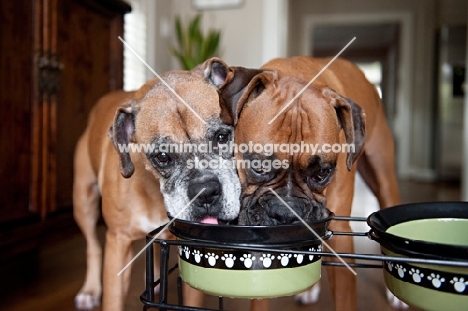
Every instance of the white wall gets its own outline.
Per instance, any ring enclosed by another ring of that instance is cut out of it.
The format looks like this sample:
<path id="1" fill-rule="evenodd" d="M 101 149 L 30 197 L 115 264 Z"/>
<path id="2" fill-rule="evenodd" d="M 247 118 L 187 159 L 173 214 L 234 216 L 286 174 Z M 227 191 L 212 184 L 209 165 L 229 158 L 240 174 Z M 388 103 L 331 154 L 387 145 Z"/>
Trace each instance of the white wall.
<path id="1" fill-rule="evenodd" d="M 286 55 L 286 33 L 287 11 L 287 0 L 245 0 L 241 7 L 221 10 L 207 10 L 203 12 L 203 29 L 211 28 L 220 29 L 222 33 L 219 56 L 231 66 L 259 67 L 271 58 Z M 156 16 L 157 22 L 155 33 L 158 38 L 156 45 L 156 53 L 155 67 L 158 72 L 179 68 L 179 65 L 173 57 L 168 56 L 167 50 L 171 44 L 175 44 L 174 37 L 174 16 L 180 16 L 185 23 L 198 12 L 192 6 L 192 1 L 186 0 L 157 0 Z"/>

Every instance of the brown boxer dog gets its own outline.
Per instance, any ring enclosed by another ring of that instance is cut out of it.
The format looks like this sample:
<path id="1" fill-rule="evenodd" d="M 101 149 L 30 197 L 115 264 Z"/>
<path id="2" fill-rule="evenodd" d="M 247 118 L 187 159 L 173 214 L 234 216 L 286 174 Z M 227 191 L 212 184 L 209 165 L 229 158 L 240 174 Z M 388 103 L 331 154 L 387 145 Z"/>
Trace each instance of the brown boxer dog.
<path id="1" fill-rule="evenodd" d="M 114 92 L 102 98 L 91 112 L 86 130 L 78 142 L 75 154 L 74 199 L 74 216 L 87 241 L 87 273 L 85 283 L 74 300 L 78 309 L 90 309 L 98 305 L 103 291 L 103 310 L 123 310 L 130 279 L 130 266 L 121 276 L 117 275 L 132 258 L 132 241 L 145 237 L 147 233 L 168 221 L 167 213 L 175 217 L 203 188 L 204 190 L 187 209 L 177 217 L 187 220 L 214 223 L 231 220 L 238 216 L 239 208 L 240 185 L 234 167 L 214 168 L 194 168 L 194 160 L 217 161 L 223 159 L 232 159 L 232 154 L 216 152 L 216 148 L 232 139 L 233 127 L 221 122 L 218 88 L 223 87 L 235 90 L 244 88 L 252 76 L 238 75 L 234 78 L 231 71 L 223 61 L 213 58 L 191 71 L 174 71 L 163 74 L 162 78 L 194 111 L 190 111 L 161 81 L 155 80 L 149 82 L 136 92 Z M 96 232 L 96 226 L 99 216 L 99 200 L 102 196 L 102 211 L 107 227 L 102 286 L 101 281 L 101 269 L 102 251 Z M 194 150 L 189 152 L 162 151 L 161 144 L 179 143 L 214 145 L 213 151 Z M 147 146 L 147 150 L 125 149 L 131 147 Z M 200 121 L 196 114 L 206 123 Z"/>
<path id="2" fill-rule="evenodd" d="M 240 97 L 224 96 L 222 87 L 220 93 L 222 100 L 222 116 L 226 123 L 235 124 L 235 144 L 278 145 L 277 151 L 272 154 L 261 152 L 235 152 L 236 160 L 264 163 L 255 167 L 251 165 L 238 170 L 242 188 L 239 224 L 252 225 L 268 225 L 287 224 L 298 220 L 294 215 L 269 189 L 273 189 L 304 220 L 313 220 L 326 216 L 326 207 L 337 215 L 344 216 L 350 215 L 354 188 L 355 174 L 358 170 L 376 196 L 382 208 L 399 204 L 400 200 L 394 164 L 394 142 L 385 118 L 383 106 L 373 85 L 367 81 L 363 73 L 354 64 L 338 58 L 308 87 L 301 93 L 304 87 L 331 60 L 306 57 L 295 57 L 287 59 L 275 59 L 262 66 L 263 72 L 254 77 Z M 356 310 L 356 280 L 353 274 L 345 268 L 328 268 L 328 273 L 334 298 L 336 310 Z M 327 242 L 338 252 L 353 253 L 352 237 L 334 237 Z M 316 151 L 290 153 L 291 149 L 281 149 L 280 144 L 291 146 L 301 144 L 318 146 Z M 332 222 L 331 229 L 338 231 L 351 231 L 348 222 Z M 354 149 L 330 150 L 335 144 L 353 146 Z M 278 114 L 297 94 L 299 96 L 282 113 Z M 276 160 L 277 166 L 272 168 L 271 162 Z"/>

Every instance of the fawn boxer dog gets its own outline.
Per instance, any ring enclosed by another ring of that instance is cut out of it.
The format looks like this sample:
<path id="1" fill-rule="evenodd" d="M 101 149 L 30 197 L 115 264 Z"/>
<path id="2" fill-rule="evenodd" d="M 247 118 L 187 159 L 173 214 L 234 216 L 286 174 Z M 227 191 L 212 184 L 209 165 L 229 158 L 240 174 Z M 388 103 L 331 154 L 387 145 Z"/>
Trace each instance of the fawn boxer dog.
<path id="1" fill-rule="evenodd" d="M 123 311 L 125 297 L 129 286 L 130 266 L 121 276 L 117 275 L 132 258 L 132 241 L 144 237 L 147 233 L 168 221 L 167 213 L 185 220 L 213 223 L 220 221 L 228 221 L 237 217 L 239 210 L 240 184 L 234 168 L 213 169 L 207 168 L 202 169 L 190 168 L 187 164 L 189 160 L 218 160 L 223 157 L 232 159 L 232 154 L 196 150 L 184 153 L 162 150 L 161 145 L 188 143 L 211 145 L 215 147 L 232 139 L 233 127 L 221 122 L 218 89 L 232 83 L 231 89 L 244 88 L 256 70 L 246 71 L 251 76 L 241 75 L 233 76 L 226 64 L 219 59 L 213 58 L 191 71 L 174 71 L 164 74 L 162 78 L 194 111 L 189 110 L 161 81 L 155 80 L 149 82 L 135 92 L 114 92 L 102 98 L 91 112 L 86 130 L 78 142 L 75 154 L 74 199 L 74 216 L 87 241 L 87 273 L 85 283 L 74 300 L 78 309 L 89 309 L 99 305 L 102 291 L 103 310 Z M 102 285 L 101 280 L 101 270 L 102 250 L 96 234 L 96 225 L 99 215 L 99 200 L 102 196 L 102 213 L 107 226 Z M 131 146 L 156 148 L 139 150 L 124 149 Z M 184 212 L 180 211 L 194 198 L 193 203 Z"/>
<path id="2" fill-rule="evenodd" d="M 350 215 L 353 195 L 355 174 L 357 170 L 377 197 L 381 208 L 398 204 L 400 200 L 394 165 L 394 142 L 385 118 L 383 106 L 375 89 L 355 65 L 342 59 L 337 59 L 309 86 L 303 90 L 309 81 L 328 63 L 330 59 L 317 59 L 309 57 L 295 57 L 287 59 L 275 59 L 262 66 L 263 71 L 254 77 L 243 92 L 236 97 L 229 95 L 225 96 L 221 87 L 222 116 L 225 123 L 235 125 L 235 144 L 242 144 L 277 144 L 278 148 L 273 155 L 258 152 L 236 153 L 235 159 L 263 162 L 278 160 L 287 166 L 258 166 L 238 170 L 242 191 L 239 224 L 250 225 L 268 225 L 287 224 L 297 220 L 294 215 L 269 189 L 273 189 L 301 217 L 306 220 L 318 219 L 326 215 L 325 207 L 340 216 Z M 345 268 L 328 268 L 328 273 L 336 310 L 356 310 L 356 277 Z M 327 242 L 338 252 L 353 253 L 352 237 L 334 237 Z M 348 223 L 339 221 L 331 224 L 332 231 L 352 231 Z M 315 152 L 307 151 L 291 152 L 293 144 L 316 146 Z M 284 111 L 280 112 L 296 95 L 297 97 Z M 289 149 L 281 149 L 280 144 L 287 144 Z M 335 146 L 344 146 L 340 150 Z"/>

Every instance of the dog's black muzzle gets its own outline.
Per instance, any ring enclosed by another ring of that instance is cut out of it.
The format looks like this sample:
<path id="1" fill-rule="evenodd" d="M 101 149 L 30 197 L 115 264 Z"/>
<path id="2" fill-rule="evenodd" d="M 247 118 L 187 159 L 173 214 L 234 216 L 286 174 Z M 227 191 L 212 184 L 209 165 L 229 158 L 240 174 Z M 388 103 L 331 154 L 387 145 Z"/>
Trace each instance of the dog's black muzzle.
<path id="1" fill-rule="evenodd" d="M 250 200 L 250 202 L 245 202 L 249 200 L 243 200 L 246 204 L 241 210 L 239 217 L 239 225 L 261 225 L 266 226 L 290 224 L 301 220 L 298 217 L 308 222 L 319 220 L 329 216 L 329 212 L 322 203 L 321 203 L 309 198 L 297 197 L 282 197 L 281 201 L 276 195 L 264 194 L 264 195 L 255 200 Z"/>
<path id="2" fill-rule="evenodd" d="M 223 206 L 222 205 L 222 187 L 218 177 L 213 174 L 198 174 L 192 177 L 188 185 L 188 189 L 187 194 L 190 200 L 193 200 L 191 213 L 195 219 L 201 219 L 207 216 L 212 216 L 217 217 L 221 214 Z"/>

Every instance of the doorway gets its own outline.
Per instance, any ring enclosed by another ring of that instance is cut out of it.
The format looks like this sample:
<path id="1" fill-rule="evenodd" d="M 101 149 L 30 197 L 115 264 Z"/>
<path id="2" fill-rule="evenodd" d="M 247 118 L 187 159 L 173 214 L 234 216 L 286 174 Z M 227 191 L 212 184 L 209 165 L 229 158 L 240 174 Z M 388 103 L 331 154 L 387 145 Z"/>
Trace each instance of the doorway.
<path id="1" fill-rule="evenodd" d="M 302 55 L 336 55 L 354 36 L 356 39 L 341 56 L 359 63 L 367 64 L 376 62 L 380 63 L 382 74 L 381 86 L 383 99 L 389 124 L 394 134 L 396 149 L 396 167 L 399 178 L 406 178 L 411 175 L 412 169 L 410 164 L 411 144 L 411 123 L 412 117 L 411 102 L 413 83 L 413 74 L 411 67 L 412 52 L 411 48 L 412 36 L 412 15 L 407 12 L 394 12 L 392 13 L 380 13 L 352 14 L 348 13 L 320 14 L 308 14 L 303 17 L 303 27 L 301 33 L 300 50 Z"/>
<path id="2" fill-rule="evenodd" d="M 395 96 L 399 54 L 399 36 L 400 28 L 398 23 L 392 22 L 388 23 L 358 24 L 324 25 L 318 25 L 314 28 L 312 40 L 312 45 L 309 54 L 315 57 L 324 57 L 333 55 L 342 48 L 343 43 L 354 37 L 359 38 L 343 52 L 341 56 L 357 64 L 364 73 L 369 81 L 375 85 L 381 96 L 385 109 L 386 116 L 390 127 L 395 135 L 395 119 L 397 111 Z"/>

